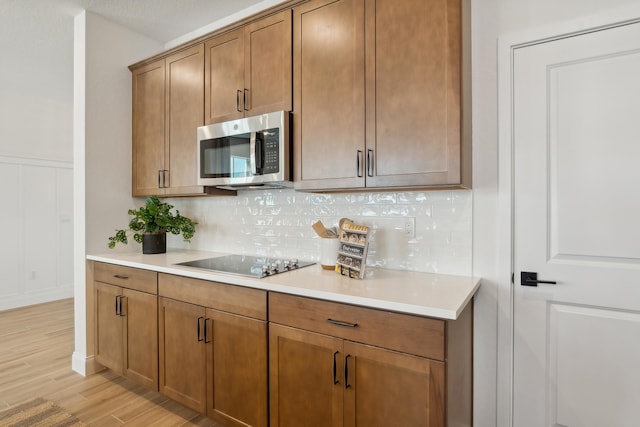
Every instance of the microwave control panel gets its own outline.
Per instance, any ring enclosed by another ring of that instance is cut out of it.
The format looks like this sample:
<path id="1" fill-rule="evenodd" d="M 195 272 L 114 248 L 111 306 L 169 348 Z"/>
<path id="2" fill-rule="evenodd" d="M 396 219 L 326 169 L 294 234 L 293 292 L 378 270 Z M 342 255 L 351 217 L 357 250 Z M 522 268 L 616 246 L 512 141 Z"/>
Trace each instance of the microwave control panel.
<path id="1" fill-rule="evenodd" d="M 263 143 L 263 153 L 264 157 L 263 162 L 262 174 L 279 173 L 279 137 L 277 129 L 270 129 L 262 133 Z"/>

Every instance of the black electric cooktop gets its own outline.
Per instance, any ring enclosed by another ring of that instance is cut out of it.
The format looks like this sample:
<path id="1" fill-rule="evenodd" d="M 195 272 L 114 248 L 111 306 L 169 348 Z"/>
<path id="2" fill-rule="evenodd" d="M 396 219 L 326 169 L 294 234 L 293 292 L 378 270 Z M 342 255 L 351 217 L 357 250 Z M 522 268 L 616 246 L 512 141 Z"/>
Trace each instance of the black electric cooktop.
<path id="1" fill-rule="evenodd" d="M 175 265 L 191 267 L 217 272 L 257 278 L 261 278 L 287 272 L 292 270 L 309 266 L 315 264 L 314 262 L 299 261 L 297 258 L 287 259 L 242 255 L 234 254 L 180 263 Z"/>

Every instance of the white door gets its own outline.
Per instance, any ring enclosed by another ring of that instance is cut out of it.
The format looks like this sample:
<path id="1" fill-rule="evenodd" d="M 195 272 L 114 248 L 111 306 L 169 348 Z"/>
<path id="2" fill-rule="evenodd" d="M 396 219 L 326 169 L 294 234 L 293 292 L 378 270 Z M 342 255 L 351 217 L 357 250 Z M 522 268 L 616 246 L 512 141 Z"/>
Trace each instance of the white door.
<path id="1" fill-rule="evenodd" d="M 572 427 L 640 426 L 640 24 L 633 24 L 515 49 L 513 67 L 514 191 L 514 317 L 513 427 L 565 426 Z M 558 283 L 521 286 L 521 272 L 536 272 L 539 279 Z"/>

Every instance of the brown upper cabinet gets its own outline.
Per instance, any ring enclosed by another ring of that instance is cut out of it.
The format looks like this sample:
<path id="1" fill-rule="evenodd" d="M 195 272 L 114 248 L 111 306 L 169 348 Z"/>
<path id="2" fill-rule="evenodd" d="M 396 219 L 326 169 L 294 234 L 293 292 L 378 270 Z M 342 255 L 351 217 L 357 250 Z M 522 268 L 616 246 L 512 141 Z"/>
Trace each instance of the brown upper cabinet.
<path id="1" fill-rule="evenodd" d="M 364 186 L 365 104 L 364 0 L 314 0 L 294 8 L 294 145 L 294 187 L 300 189 L 358 188 Z"/>
<path id="2" fill-rule="evenodd" d="M 208 124 L 275 111 L 284 110 L 290 111 L 292 107 L 292 67 L 291 10 L 287 10 L 264 18 L 213 38 L 205 42 L 205 122 Z"/>
<path id="3" fill-rule="evenodd" d="M 307 190 L 329 190 L 359 188 L 458 186 L 470 186 L 470 145 L 463 136 L 462 97 L 462 0 L 313 0 L 294 8 L 294 164 L 295 188 Z"/>
<path id="4" fill-rule="evenodd" d="M 471 187 L 470 92 L 468 0 L 311 0 L 287 2 L 280 11 L 270 11 L 166 53 L 130 67 L 133 74 L 133 196 L 200 195 L 210 190 L 197 186 L 197 153 L 196 130 L 198 126 L 281 110 L 293 111 L 294 187 L 301 191 L 335 191 L 357 189 Z"/>
<path id="5" fill-rule="evenodd" d="M 133 110 L 132 179 L 132 196 L 203 194 L 203 187 L 197 187 L 197 159 L 196 128 L 204 124 L 204 46 L 202 43 L 137 68 L 132 68 Z"/>

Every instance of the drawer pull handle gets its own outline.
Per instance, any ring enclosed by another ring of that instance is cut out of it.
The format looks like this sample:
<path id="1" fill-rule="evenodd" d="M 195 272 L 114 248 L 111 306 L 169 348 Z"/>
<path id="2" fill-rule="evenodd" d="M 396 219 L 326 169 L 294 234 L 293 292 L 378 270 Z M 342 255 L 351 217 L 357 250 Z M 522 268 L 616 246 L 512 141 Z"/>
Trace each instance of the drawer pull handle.
<path id="1" fill-rule="evenodd" d="M 343 321 L 335 320 L 328 318 L 327 321 L 328 323 L 339 326 L 355 328 L 358 327 L 358 323 L 352 323 Z"/>
<path id="2" fill-rule="evenodd" d="M 118 279 L 127 280 L 128 278 L 128 276 L 121 275 L 117 274 L 116 273 L 113 277 Z"/>
<path id="3" fill-rule="evenodd" d="M 350 383 L 349 385 L 348 370 L 348 361 L 351 356 L 350 354 L 345 357 L 345 389 L 347 389 L 351 387 Z"/>
<path id="4" fill-rule="evenodd" d="M 334 385 L 339 383 L 338 379 L 337 378 L 337 364 L 336 357 L 339 353 L 339 351 L 335 351 L 333 357 L 333 381 Z"/>

